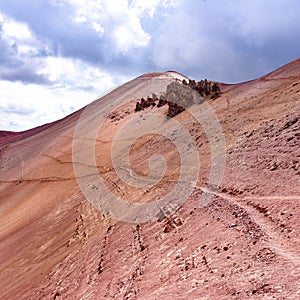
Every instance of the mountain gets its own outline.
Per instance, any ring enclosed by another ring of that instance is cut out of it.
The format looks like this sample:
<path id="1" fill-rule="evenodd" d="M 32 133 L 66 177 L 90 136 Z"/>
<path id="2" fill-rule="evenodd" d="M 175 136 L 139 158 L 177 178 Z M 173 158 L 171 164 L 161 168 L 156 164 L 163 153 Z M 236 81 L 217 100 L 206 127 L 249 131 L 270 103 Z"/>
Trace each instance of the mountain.
<path id="1" fill-rule="evenodd" d="M 219 84 L 222 94 L 215 99 L 200 96 L 181 83 L 186 77 L 173 71 L 145 74 L 121 86 L 79 111 L 59 121 L 20 133 L 0 132 L 0 299 L 265 299 L 300 299 L 300 146 L 300 58 L 258 79 L 238 84 Z M 186 109 L 172 118 L 167 117 L 168 104 L 157 108 L 157 102 L 139 111 L 135 111 L 137 101 L 147 97 L 164 99 L 166 95 L 176 101 L 178 94 L 194 103 L 179 102 Z"/>

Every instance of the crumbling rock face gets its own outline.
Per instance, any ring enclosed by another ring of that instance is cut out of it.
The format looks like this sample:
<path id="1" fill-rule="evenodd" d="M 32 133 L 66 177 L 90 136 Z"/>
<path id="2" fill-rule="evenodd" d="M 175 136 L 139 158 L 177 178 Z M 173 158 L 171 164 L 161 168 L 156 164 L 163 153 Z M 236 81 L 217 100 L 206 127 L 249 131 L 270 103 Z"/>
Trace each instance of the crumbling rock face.
<path id="1" fill-rule="evenodd" d="M 167 101 L 165 96 L 163 95 L 161 95 L 158 102 L 157 106 L 158 108 L 163 106 L 167 104 Z"/>
<path id="2" fill-rule="evenodd" d="M 183 111 L 187 108 L 194 104 L 201 104 L 204 102 L 204 98 L 188 86 L 177 82 L 173 82 L 167 86 L 166 97 L 168 102 L 169 108 L 167 114 L 169 117 L 173 117 Z"/>
<path id="3" fill-rule="evenodd" d="M 173 117 L 185 110 L 188 107 L 194 104 L 200 104 L 204 102 L 204 98 L 208 98 L 215 99 L 220 96 L 221 92 L 219 85 L 215 82 L 209 81 L 207 79 L 197 82 L 194 80 L 190 80 L 187 82 L 184 78 L 181 83 L 178 81 L 173 82 L 168 85 L 167 88 L 166 94 L 162 94 L 159 98 L 154 94 L 146 99 L 142 98 L 136 102 L 135 112 L 137 112 L 145 109 L 145 108 L 157 106 L 158 108 L 168 104 L 169 108 L 166 116 Z M 156 104 L 157 100 L 159 102 Z"/>
<path id="4" fill-rule="evenodd" d="M 140 111 L 144 109 L 145 108 L 152 106 L 152 107 L 156 105 L 155 101 L 158 100 L 150 97 L 147 97 L 147 99 L 141 98 L 140 102 L 137 102 L 136 105 L 135 112 Z"/>
<path id="5" fill-rule="evenodd" d="M 211 99 L 215 99 L 220 96 L 221 92 L 220 88 L 217 83 L 213 83 L 212 88 L 212 92 Z"/>
<path id="6" fill-rule="evenodd" d="M 182 81 L 183 85 L 189 86 L 191 88 L 196 91 L 203 97 L 210 97 L 211 99 L 215 99 L 220 96 L 221 92 L 219 85 L 215 82 L 209 81 L 206 79 L 197 82 L 194 80 L 189 80 L 188 84 L 186 80 L 184 80 Z"/>
<path id="7" fill-rule="evenodd" d="M 169 106 L 167 114 L 168 117 L 173 117 L 185 110 L 186 109 L 176 103 L 172 102 L 168 102 L 168 106 Z"/>
<path id="8" fill-rule="evenodd" d="M 186 84 L 182 84 L 177 81 L 169 84 L 167 87 L 166 93 L 161 95 L 159 98 L 154 94 L 152 94 L 152 97 L 147 97 L 147 99 L 141 98 L 141 100 L 136 103 L 135 111 L 137 112 L 145 109 L 145 108 L 157 106 L 158 108 L 168 104 L 169 108 L 168 109 L 167 116 L 172 117 L 176 116 L 176 115 L 185 110 L 185 108 L 189 107 L 194 104 L 200 104 L 204 102 L 204 98 L 195 90 Z M 159 102 L 156 104 L 157 100 Z"/>
<path id="9" fill-rule="evenodd" d="M 170 102 L 174 102 L 181 106 L 186 107 L 188 107 L 194 104 L 201 104 L 204 102 L 204 98 L 195 91 L 188 86 L 182 84 L 178 82 L 172 82 L 167 86 L 166 97 L 167 101 Z"/>
<path id="10" fill-rule="evenodd" d="M 135 111 L 136 112 L 143 110 L 143 108 L 141 104 L 139 103 L 141 102 L 137 102 L 136 104 Z"/>

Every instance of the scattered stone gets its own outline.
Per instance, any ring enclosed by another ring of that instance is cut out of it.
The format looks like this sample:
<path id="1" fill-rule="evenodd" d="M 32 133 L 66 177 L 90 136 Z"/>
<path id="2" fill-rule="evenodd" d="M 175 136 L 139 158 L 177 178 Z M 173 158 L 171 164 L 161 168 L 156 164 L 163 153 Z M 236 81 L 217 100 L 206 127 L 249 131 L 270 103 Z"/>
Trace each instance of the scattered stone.
<path id="1" fill-rule="evenodd" d="M 182 81 L 182 84 L 187 85 L 189 84 L 187 82 L 184 78 Z"/>
<path id="2" fill-rule="evenodd" d="M 108 115 L 109 119 L 114 119 L 118 116 L 114 113 L 110 114 L 109 117 Z"/>
<path id="3" fill-rule="evenodd" d="M 141 98 L 141 102 L 140 102 L 142 107 L 144 108 L 149 107 L 151 106 L 151 102 L 147 99 L 146 101 L 144 98 Z"/>
<path id="4" fill-rule="evenodd" d="M 278 165 L 275 163 L 273 163 L 270 168 L 270 171 L 274 171 L 278 169 Z"/>
<path id="5" fill-rule="evenodd" d="M 136 104 L 135 112 L 137 112 L 143 110 L 143 109 L 142 105 L 138 102 Z"/>
<path id="6" fill-rule="evenodd" d="M 173 117 L 185 110 L 184 108 L 176 103 L 172 102 L 168 102 L 168 106 L 169 106 L 167 114 L 167 116 L 172 118 Z"/>
<path id="7" fill-rule="evenodd" d="M 287 129 L 298 122 L 299 120 L 298 116 L 297 118 L 296 116 L 294 119 L 289 121 L 283 126 L 282 130 L 286 130 Z"/>
<path id="8" fill-rule="evenodd" d="M 146 100 L 148 104 L 151 104 L 148 106 L 155 106 L 156 105 L 155 100 L 154 98 L 148 97 L 147 96 L 147 100 Z"/>
<path id="9" fill-rule="evenodd" d="M 167 104 L 167 101 L 164 99 L 160 98 L 158 103 L 157 106 L 157 107 L 161 107 Z"/>
<path id="10" fill-rule="evenodd" d="M 54 295 L 54 298 L 53 299 L 55 300 L 61 297 L 61 293 L 57 291 L 56 291 Z"/>

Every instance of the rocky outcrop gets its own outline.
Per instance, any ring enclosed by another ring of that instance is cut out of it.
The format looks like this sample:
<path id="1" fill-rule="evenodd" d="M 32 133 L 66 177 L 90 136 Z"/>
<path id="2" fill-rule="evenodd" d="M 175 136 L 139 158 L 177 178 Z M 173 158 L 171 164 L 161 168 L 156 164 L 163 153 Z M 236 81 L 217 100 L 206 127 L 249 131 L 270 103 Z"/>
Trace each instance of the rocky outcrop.
<path id="1" fill-rule="evenodd" d="M 191 88 L 191 86 L 187 84 L 185 80 L 181 83 L 177 81 L 170 83 L 167 87 L 166 93 L 158 97 L 154 94 L 152 94 L 152 97 L 147 97 L 146 99 L 142 98 L 138 101 L 136 103 L 135 111 L 137 112 L 145 109 L 145 108 L 157 106 L 158 108 L 168 104 L 168 109 L 167 116 L 172 117 L 176 116 L 178 114 L 183 111 L 188 107 L 194 104 L 200 104 L 204 102 L 204 99 L 199 92 L 197 92 L 196 88 Z M 193 86 L 197 86 L 195 81 L 190 81 Z"/>
<path id="2" fill-rule="evenodd" d="M 215 99 L 220 96 L 221 92 L 219 85 L 216 83 L 215 82 L 212 86 L 212 93 L 211 98 L 214 99 Z"/>
<path id="3" fill-rule="evenodd" d="M 202 80 L 198 82 L 190 79 L 188 83 L 184 78 L 182 81 L 178 80 L 169 84 L 167 87 L 167 91 L 159 97 L 152 93 L 152 97 L 142 98 L 136 102 L 135 112 L 137 112 L 145 109 L 145 108 L 157 106 L 158 108 L 168 104 L 168 109 L 167 116 L 173 117 L 185 110 L 188 107 L 194 104 L 199 104 L 203 103 L 204 99 L 208 98 L 215 99 L 219 97 L 221 93 L 220 87 L 217 82 L 208 81 L 207 79 Z"/>
<path id="4" fill-rule="evenodd" d="M 182 81 L 182 84 L 188 86 L 199 93 L 202 97 L 207 97 L 213 99 L 215 99 L 220 96 L 221 92 L 220 88 L 217 82 L 207 81 L 209 80 L 205 79 L 198 82 L 197 82 L 194 80 L 189 80 L 189 82 L 188 82 L 185 80 Z"/>
<path id="5" fill-rule="evenodd" d="M 167 114 L 168 117 L 173 117 L 185 110 L 186 109 L 176 103 L 172 102 L 168 102 L 168 106 L 169 106 Z"/>
<path id="6" fill-rule="evenodd" d="M 167 101 L 165 96 L 163 95 L 161 95 L 158 102 L 157 106 L 158 108 L 163 106 L 167 104 Z"/>
<path id="7" fill-rule="evenodd" d="M 182 84 L 176 81 L 168 85 L 166 93 L 166 97 L 169 108 L 168 109 L 167 116 L 172 117 L 173 117 L 185 110 L 187 108 L 194 104 L 200 104 L 204 102 L 204 98 L 188 86 L 184 84 Z"/>
<path id="8" fill-rule="evenodd" d="M 139 100 L 136 104 L 135 112 L 143 110 L 145 108 L 152 106 L 152 107 L 156 105 L 155 101 L 158 100 L 150 97 L 145 98 L 147 99 L 141 98 L 140 103 Z"/>

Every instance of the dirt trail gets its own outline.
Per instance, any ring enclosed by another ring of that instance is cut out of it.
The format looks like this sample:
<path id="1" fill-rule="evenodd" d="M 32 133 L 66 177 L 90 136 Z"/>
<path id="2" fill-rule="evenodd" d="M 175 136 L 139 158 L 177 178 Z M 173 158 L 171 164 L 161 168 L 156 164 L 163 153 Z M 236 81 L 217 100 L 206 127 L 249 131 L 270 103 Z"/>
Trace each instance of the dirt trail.
<path id="1" fill-rule="evenodd" d="M 241 199 L 235 197 L 229 196 L 227 194 L 216 192 L 204 187 L 197 187 L 205 193 L 213 194 L 214 195 L 227 200 L 231 203 L 240 207 L 247 212 L 252 219 L 264 232 L 268 238 L 267 244 L 268 243 L 271 249 L 279 255 L 287 260 L 297 267 L 300 272 L 300 252 L 296 253 L 288 247 L 288 241 L 280 236 L 273 227 L 269 224 L 270 223 L 258 214 L 260 213 L 256 211 L 255 208 L 252 208 L 247 205 L 239 203 Z"/>
<path id="2" fill-rule="evenodd" d="M 265 197 L 261 197 L 255 196 L 251 197 L 239 198 L 230 196 L 224 193 L 218 192 L 213 191 L 205 187 L 197 187 L 205 193 L 212 194 L 219 197 L 227 200 L 232 204 L 236 205 L 241 208 L 248 213 L 251 219 L 261 228 L 268 238 L 267 242 L 271 249 L 276 253 L 290 262 L 297 267 L 300 267 L 300 253 L 295 253 L 295 251 L 291 250 L 288 245 L 288 240 L 284 239 L 277 233 L 275 228 L 263 217 L 253 208 L 245 204 L 241 204 L 240 200 L 247 199 L 265 199 Z M 299 199 L 299 197 L 293 196 L 288 197 L 284 196 L 285 199 Z M 135 177 L 132 173 L 132 171 L 126 168 L 123 168 L 129 172 L 130 176 Z M 281 196 L 273 196 L 277 199 Z M 152 181 L 149 179 L 144 179 L 148 181 Z M 269 199 L 271 197 L 266 197 Z"/>

